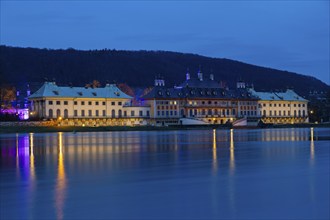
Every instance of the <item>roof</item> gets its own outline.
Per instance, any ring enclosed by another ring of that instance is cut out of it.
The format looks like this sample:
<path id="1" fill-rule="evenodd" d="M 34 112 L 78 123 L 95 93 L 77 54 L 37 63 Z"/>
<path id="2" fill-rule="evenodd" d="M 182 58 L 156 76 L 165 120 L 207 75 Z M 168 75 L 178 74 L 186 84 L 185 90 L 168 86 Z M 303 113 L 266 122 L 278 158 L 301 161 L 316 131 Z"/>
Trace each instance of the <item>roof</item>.
<path id="1" fill-rule="evenodd" d="M 258 97 L 262 100 L 281 101 L 309 101 L 301 97 L 292 90 L 291 89 L 287 89 L 285 92 L 257 92 L 253 89 L 249 89 L 249 90 L 253 95 Z"/>
<path id="2" fill-rule="evenodd" d="M 141 98 L 148 99 L 176 99 L 187 98 L 194 99 L 192 98 L 201 99 L 237 99 L 256 100 L 258 99 L 245 89 L 228 90 L 219 88 L 191 88 L 187 87 L 181 88 L 168 88 L 161 86 L 156 86 L 147 94 Z"/>
<path id="3" fill-rule="evenodd" d="M 202 80 L 195 78 L 191 78 L 185 81 L 181 84 L 178 86 L 181 87 L 200 88 L 221 88 L 219 83 L 215 81 L 208 78 L 206 78 Z"/>
<path id="4" fill-rule="evenodd" d="M 132 97 L 127 95 L 119 89 L 116 85 L 112 84 L 107 84 L 105 87 L 101 88 L 94 88 L 76 87 L 72 87 L 58 86 L 53 82 L 45 82 L 42 86 L 42 87 L 29 97 L 29 99 L 45 97 L 77 98 L 116 98 L 131 99 Z"/>

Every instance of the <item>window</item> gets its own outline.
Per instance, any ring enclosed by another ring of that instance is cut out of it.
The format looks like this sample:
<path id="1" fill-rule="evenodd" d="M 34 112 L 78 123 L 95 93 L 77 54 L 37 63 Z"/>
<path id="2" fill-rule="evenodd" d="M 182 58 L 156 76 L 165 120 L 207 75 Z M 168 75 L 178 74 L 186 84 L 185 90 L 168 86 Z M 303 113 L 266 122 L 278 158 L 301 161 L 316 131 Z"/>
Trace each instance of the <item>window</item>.
<path id="1" fill-rule="evenodd" d="M 305 104 L 302 104 L 302 107 L 305 107 Z"/>
<path id="2" fill-rule="evenodd" d="M 269 111 L 269 116 L 272 116 L 272 111 Z"/>
<path id="3" fill-rule="evenodd" d="M 279 104 L 279 107 L 281 107 L 281 104 Z"/>
<path id="4" fill-rule="evenodd" d="M 74 101 L 74 105 L 77 105 L 77 101 Z"/>
<path id="5" fill-rule="evenodd" d="M 294 107 L 296 107 L 296 104 L 294 104 Z"/>
<path id="6" fill-rule="evenodd" d="M 286 107 L 286 104 L 283 104 L 283 107 Z"/>
<path id="7" fill-rule="evenodd" d="M 118 117 L 122 117 L 122 110 L 118 110 Z"/>
<path id="8" fill-rule="evenodd" d="M 111 117 L 114 118 L 115 116 L 115 112 L 114 108 L 111 112 Z"/>
<path id="9" fill-rule="evenodd" d="M 81 105 L 85 105 L 85 102 L 83 101 L 81 101 Z"/>
<path id="10" fill-rule="evenodd" d="M 263 115 L 265 118 L 266 114 L 266 110 L 263 110 Z"/>
<path id="11" fill-rule="evenodd" d="M 121 106 L 122 104 L 122 102 L 118 102 L 118 105 Z"/>
<path id="12" fill-rule="evenodd" d="M 60 101 L 56 101 L 56 105 L 60 105 Z"/>
<path id="13" fill-rule="evenodd" d="M 275 109 L 274 114 L 275 117 L 277 113 Z"/>
<path id="14" fill-rule="evenodd" d="M 89 100 L 88 105 L 92 105 L 92 102 L 90 101 Z"/>
<path id="15" fill-rule="evenodd" d="M 78 115 L 78 111 L 76 110 L 74 110 L 74 116 L 77 117 Z"/>
<path id="16" fill-rule="evenodd" d="M 275 102 L 274 107 L 276 107 L 276 103 Z"/>
<path id="17" fill-rule="evenodd" d="M 49 118 L 53 118 L 53 110 L 51 109 L 49 109 Z"/>
<path id="18" fill-rule="evenodd" d="M 111 105 L 114 106 L 115 104 L 115 102 L 111 102 Z"/>
<path id="19" fill-rule="evenodd" d="M 102 102 L 102 105 L 106 105 L 106 102 Z"/>
<path id="20" fill-rule="evenodd" d="M 92 110 L 88 110 L 89 117 L 90 116 L 92 116 Z"/>
<path id="21" fill-rule="evenodd" d="M 143 113 L 140 109 L 139 114 L 139 116 L 143 116 Z"/>
<path id="22" fill-rule="evenodd" d="M 150 116 L 150 113 L 148 109 L 146 113 L 147 113 L 147 116 Z"/>
<path id="23" fill-rule="evenodd" d="M 66 108 L 64 111 L 64 118 L 68 118 L 68 110 Z"/>
<path id="24" fill-rule="evenodd" d="M 53 101 L 48 101 L 49 106 L 50 105 L 53 105 Z"/>
<path id="25" fill-rule="evenodd" d="M 279 116 L 281 116 L 281 111 L 279 111 Z"/>
<path id="26" fill-rule="evenodd" d="M 301 107 L 301 104 L 298 104 L 298 107 Z"/>
<path id="27" fill-rule="evenodd" d="M 288 116 L 291 116 L 291 112 L 289 110 L 288 112 Z"/>
<path id="28" fill-rule="evenodd" d="M 263 107 L 266 107 L 266 105 L 267 104 L 263 103 Z"/>
<path id="29" fill-rule="evenodd" d="M 229 109 L 227 109 L 226 113 L 227 111 L 227 115 L 231 114 L 229 113 Z"/>
<path id="30" fill-rule="evenodd" d="M 288 104 L 288 107 L 290 107 L 290 104 Z"/>
<path id="31" fill-rule="evenodd" d="M 56 115 L 57 118 L 61 116 L 61 112 L 59 108 L 58 110 L 57 108 Z"/>
<path id="32" fill-rule="evenodd" d="M 68 101 L 64 101 L 64 105 L 68 105 Z"/>
<path id="33" fill-rule="evenodd" d="M 99 102 L 97 101 L 96 100 L 95 105 L 99 105 Z"/>
<path id="34" fill-rule="evenodd" d="M 96 110 L 95 112 L 95 116 L 99 116 L 99 110 Z"/>
<path id="35" fill-rule="evenodd" d="M 103 112 L 103 116 L 106 116 L 106 110 L 101 111 Z"/>
<path id="36" fill-rule="evenodd" d="M 124 111 L 124 117 L 127 117 L 127 111 Z"/>
<path id="37" fill-rule="evenodd" d="M 85 116 L 85 111 L 83 110 L 81 110 L 81 116 Z"/>
<path id="38" fill-rule="evenodd" d="M 272 107 L 272 104 L 270 102 L 269 107 Z"/>
<path id="39" fill-rule="evenodd" d="M 134 117 L 135 116 L 135 112 L 132 110 L 131 112 L 131 116 Z"/>
<path id="40" fill-rule="evenodd" d="M 283 111 L 283 116 L 286 116 L 286 111 Z"/>
<path id="41" fill-rule="evenodd" d="M 160 111 L 157 111 L 157 116 L 160 116 Z"/>

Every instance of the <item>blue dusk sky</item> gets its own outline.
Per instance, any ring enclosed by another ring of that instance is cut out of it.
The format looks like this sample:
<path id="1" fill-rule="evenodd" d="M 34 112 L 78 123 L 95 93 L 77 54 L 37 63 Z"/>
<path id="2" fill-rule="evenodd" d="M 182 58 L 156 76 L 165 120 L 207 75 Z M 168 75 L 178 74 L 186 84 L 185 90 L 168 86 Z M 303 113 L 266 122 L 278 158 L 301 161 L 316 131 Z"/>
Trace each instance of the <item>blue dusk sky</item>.
<path id="1" fill-rule="evenodd" d="M 83 50 L 107 48 L 121 50 L 161 50 L 191 53 L 220 58 L 228 58 L 266 67 L 295 72 L 316 77 L 329 85 L 330 80 L 329 67 L 329 14 L 330 8 L 329 1 L 203 1 L 74 1 L 1 1 L 1 44 L 11 46 L 63 49 L 70 47 Z"/>

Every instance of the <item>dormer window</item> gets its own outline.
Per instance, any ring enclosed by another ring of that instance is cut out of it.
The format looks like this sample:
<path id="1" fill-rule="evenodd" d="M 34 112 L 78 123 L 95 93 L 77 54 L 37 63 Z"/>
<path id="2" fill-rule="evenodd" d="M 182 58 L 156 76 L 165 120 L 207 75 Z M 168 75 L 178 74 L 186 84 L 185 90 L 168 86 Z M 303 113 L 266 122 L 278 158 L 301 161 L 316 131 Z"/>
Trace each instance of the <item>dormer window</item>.
<path id="1" fill-rule="evenodd" d="M 78 92 L 78 95 L 81 96 L 82 96 L 82 92 Z"/>
<path id="2" fill-rule="evenodd" d="M 92 92 L 93 97 L 94 96 L 97 96 L 96 92 Z"/>
<path id="3" fill-rule="evenodd" d="M 162 96 L 162 91 L 158 91 L 158 95 Z"/>
<path id="4" fill-rule="evenodd" d="M 59 92 L 58 91 L 54 91 L 52 92 L 56 95 L 59 95 Z"/>

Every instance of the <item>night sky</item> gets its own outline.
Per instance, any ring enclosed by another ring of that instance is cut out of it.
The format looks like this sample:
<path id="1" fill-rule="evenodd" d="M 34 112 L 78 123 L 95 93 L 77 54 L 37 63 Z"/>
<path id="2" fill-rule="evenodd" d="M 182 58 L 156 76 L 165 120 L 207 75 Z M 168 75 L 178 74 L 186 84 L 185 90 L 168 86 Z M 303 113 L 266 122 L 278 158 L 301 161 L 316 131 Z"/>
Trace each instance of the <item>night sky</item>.
<path id="1" fill-rule="evenodd" d="M 1 44 L 11 46 L 46 48 L 59 49 L 73 48 L 86 50 L 93 49 L 142 50 L 162 50 L 193 53 L 212 57 L 227 58 L 276 69 L 291 71 L 307 75 L 312 75 L 330 85 L 329 68 L 329 1 L 210 1 L 206 2 L 192 1 L 169 1 L 165 2 L 139 1 L 45 1 L 1 1 Z"/>

